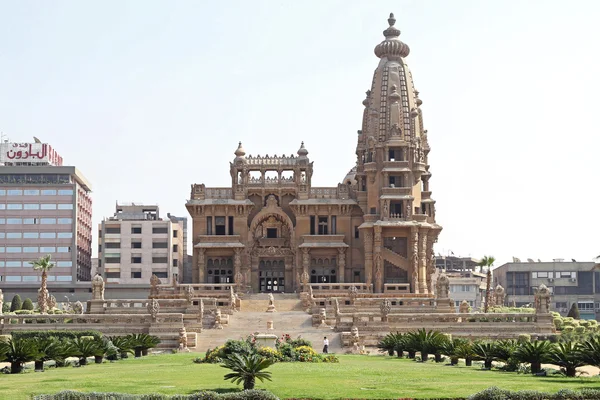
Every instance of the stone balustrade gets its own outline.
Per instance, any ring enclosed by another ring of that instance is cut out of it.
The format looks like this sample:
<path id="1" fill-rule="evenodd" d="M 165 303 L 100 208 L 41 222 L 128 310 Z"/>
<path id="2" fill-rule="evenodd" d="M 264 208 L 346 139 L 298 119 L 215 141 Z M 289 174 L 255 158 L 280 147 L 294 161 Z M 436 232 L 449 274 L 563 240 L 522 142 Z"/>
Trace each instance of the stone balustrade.
<path id="1" fill-rule="evenodd" d="M 365 283 L 311 283 L 310 286 L 314 295 L 324 295 L 329 296 L 337 294 L 341 294 L 346 295 L 351 287 L 356 287 L 358 293 L 367 293 L 372 296 L 372 284 L 368 285 Z"/>
<path id="2" fill-rule="evenodd" d="M 389 293 L 393 293 L 395 294 L 400 293 L 405 294 L 403 293 L 410 294 L 410 284 L 406 283 L 399 283 L 391 284 L 387 283 L 385 284 L 384 285 L 384 294 Z"/>

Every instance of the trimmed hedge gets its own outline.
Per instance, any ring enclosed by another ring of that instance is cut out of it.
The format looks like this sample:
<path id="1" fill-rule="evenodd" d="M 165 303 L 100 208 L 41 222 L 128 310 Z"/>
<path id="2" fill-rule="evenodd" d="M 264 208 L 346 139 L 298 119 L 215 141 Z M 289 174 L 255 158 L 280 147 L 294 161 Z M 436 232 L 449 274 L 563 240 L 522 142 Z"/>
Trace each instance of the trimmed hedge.
<path id="1" fill-rule="evenodd" d="M 74 391 L 64 391 L 51 395 L 39 395 L 34 397 L 33 400 L 279 400 L 279 398 L 270 392 L 262 390 L 246 390 L 241 392 L 219 393 L 211 391 L 204 391 L 189 395 L 174 395 L 152 394 L 138 395 L 115 393 L 101 393 L 95 392 L 85 393 Z"/>
<path id="2" fill-rule="evenodd" d="M 555 393 L 548 393 L 530 390 L 519 391 L 515 392 L 498 388 L 499 387 L 492 387 L 468 397 L 468 400 L 600 400 L 600 389 L 591 389 L 585 388 L 578 392 L 568 389 L 562 389 Z"/>
<path id="3" fill-rule="evenodd" d="M 78 338 L 84 336 L 91 336 L 98 340 L 104 335 L 100 332 L 91 330 L 87 331 L 72 331 L 62 330 L 58 331 L 54 330 L 49 330 L 47 331 L 24 331 L 12 332 L 12 337 L 16 339 L 39 338 L 47 338 L 52 337 L 61 339 L 65 338 L 72 339 Z"/>

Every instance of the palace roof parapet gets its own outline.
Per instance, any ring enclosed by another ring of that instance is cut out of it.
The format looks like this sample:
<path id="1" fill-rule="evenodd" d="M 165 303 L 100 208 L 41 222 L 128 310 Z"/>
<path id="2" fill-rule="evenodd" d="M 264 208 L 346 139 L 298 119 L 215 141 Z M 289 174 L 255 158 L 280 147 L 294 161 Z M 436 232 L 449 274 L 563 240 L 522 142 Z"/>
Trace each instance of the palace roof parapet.
<path id="1" fill-rule="evenodd" d="M 276 155 L 272 156 L 267 155 L 263 156 L 258 155 L 254 157 L 250 155 L 245 158 L 246 165 L 247 164 L 250 166 L 293 166 L 297 164 L 299 160 L 293 155 L 289 156 L 282 155 L 281 157 Z"/>

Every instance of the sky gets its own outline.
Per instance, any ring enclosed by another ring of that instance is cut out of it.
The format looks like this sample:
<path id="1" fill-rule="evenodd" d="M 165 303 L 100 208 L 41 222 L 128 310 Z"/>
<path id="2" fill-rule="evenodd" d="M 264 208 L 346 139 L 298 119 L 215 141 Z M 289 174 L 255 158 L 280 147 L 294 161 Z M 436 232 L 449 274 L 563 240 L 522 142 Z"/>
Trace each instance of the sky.
<path id="1" fill-rule="evenodd" d="M 69 165 L 75 165 L 92 184 L 94 223 L 113 215 L 116 201 L 160 204 L 161 213 L 188 216 L 185 206 L 192 182 L 214 187 L 230 186 L 229 164 L 240 140 L 248 154 L 295 154 L 303 140 L 314 164 L 313 186 L 336 186 L 355 164 L 356 130 L 361 129 L 362 103 L 378 61 L 372 50 L 381 41 L 390 11 L 395 13 L 402 40 L 412 48 L 406 59 L 420 95 L 430 145 L 431 189 L 437 202 L 437 220 L 443 227 L 435 253 L 477 257 L 494 255 L 498 266 L 514 257 L 547 261 L 558 258 L 590 261 L 600 253 L 597 231 L 600 224 L 598 172 L 600 82 L 598 49 L 600 4 L 597 0 L 560 1 L 472 0 L 302 0 L 158 1 L 0 0 L 0 129 L 12 142 L 32 141 L 33 135 L 52 145 Z"/>

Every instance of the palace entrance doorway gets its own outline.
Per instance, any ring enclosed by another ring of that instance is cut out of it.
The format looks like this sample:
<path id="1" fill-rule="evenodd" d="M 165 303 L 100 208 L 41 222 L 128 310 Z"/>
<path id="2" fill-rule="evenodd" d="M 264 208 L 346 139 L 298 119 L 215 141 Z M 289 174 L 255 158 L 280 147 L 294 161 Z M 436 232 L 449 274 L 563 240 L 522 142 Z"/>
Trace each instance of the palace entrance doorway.
<path id="1" fill-rule="evenodd" d="M 337 276 L 335 267 L 327 266 L 329 267 L 312 267 L 311 272 L 310 283 L 317 283 L 321 284 L 328 283 L 337 283 Z"/>
<path id="2" fill-rule="evenodd" d="M 282 292 L 284 291 L 285 283 L 285 264 L 284 260 L 278 259 L 271 259 L 267 260 L 260 260 L 258 272 L 259 272 L 259 290 L 261 293 Z"/>

